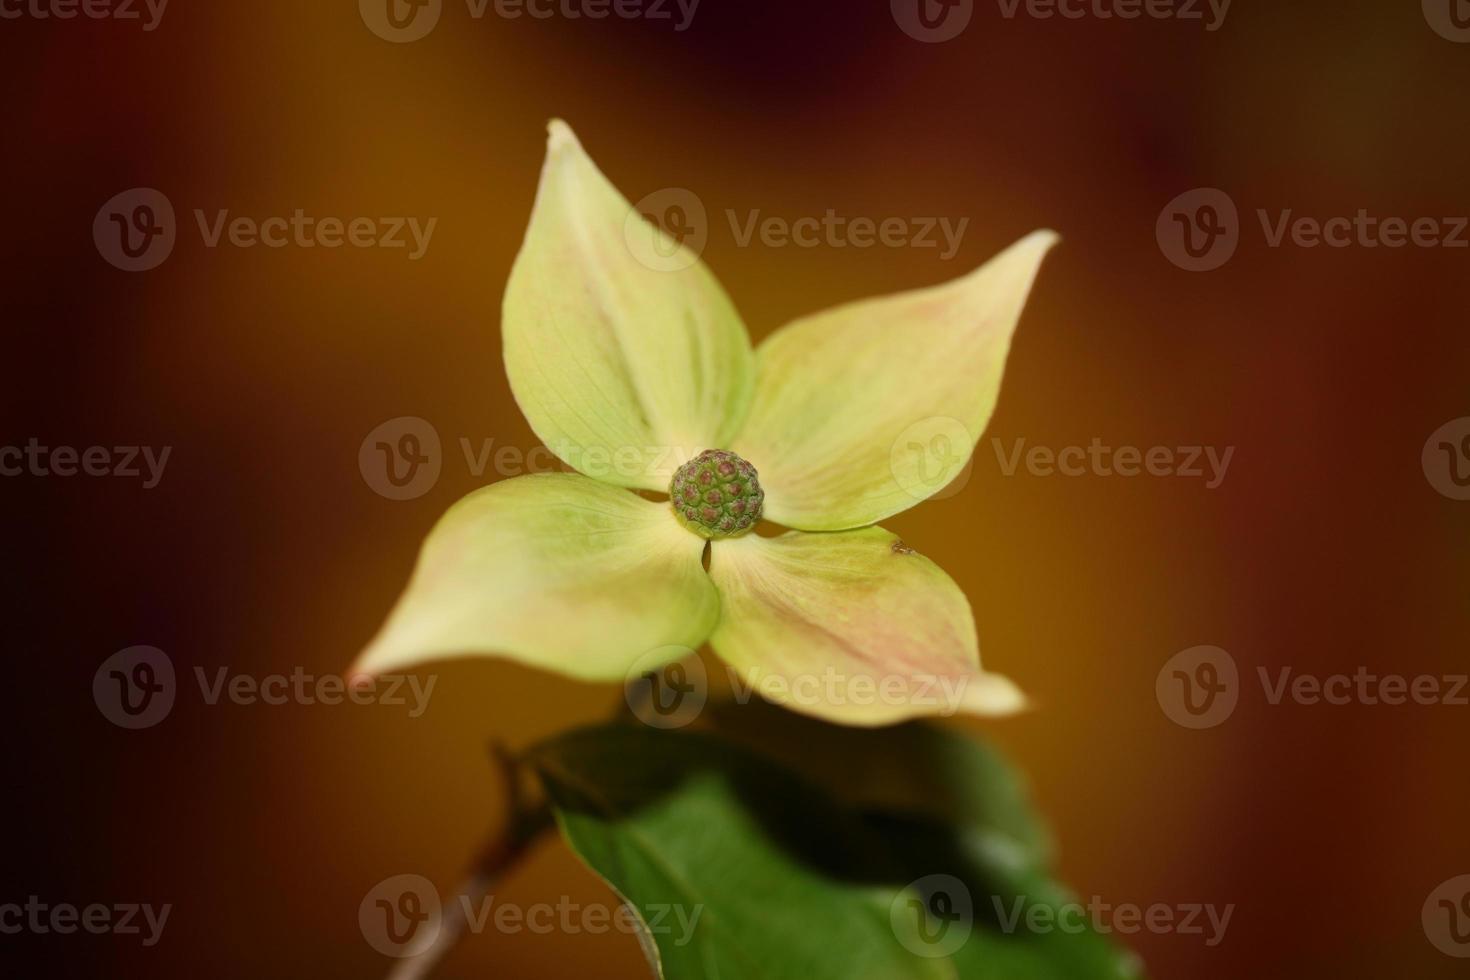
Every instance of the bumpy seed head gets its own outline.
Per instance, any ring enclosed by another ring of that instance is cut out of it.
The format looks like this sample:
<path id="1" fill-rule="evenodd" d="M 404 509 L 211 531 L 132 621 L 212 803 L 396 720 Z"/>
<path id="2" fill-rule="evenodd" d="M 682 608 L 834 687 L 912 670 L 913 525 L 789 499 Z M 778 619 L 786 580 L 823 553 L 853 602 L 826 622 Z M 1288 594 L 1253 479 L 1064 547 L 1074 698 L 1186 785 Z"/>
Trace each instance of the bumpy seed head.
<path id="1" fill-rule="evenodd" d="M 673 478 L 670 489 L 671 503 L 677 517 L 688 529 L 707 539 L 726 538 L 742 534 L 751 529 L 761 516 L 764 497 L 755 468 L 741 457 L 724 450 L 706 450 L 679 468 Z"/>

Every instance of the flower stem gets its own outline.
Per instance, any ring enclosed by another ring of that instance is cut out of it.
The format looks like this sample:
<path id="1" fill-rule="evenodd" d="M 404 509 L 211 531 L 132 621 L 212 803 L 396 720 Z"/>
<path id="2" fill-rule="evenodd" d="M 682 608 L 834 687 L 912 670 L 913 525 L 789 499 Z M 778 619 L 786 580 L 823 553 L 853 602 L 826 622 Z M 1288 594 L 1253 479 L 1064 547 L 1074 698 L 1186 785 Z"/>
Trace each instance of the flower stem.
<path id="1" fill-rule="evenodd" d="M 440 928 L 432 943 L 420 953 L 399 961 L 387 975 L 387 980 L 425 980 L 463 936 L 468 926 L 467 913 L 488 891 L 491 886 L 519 863 L 534 841 L 554 823 L 549 808 L 543 803 L 530 808 L 525 803 L 519 762 L 503 745 L 495 744 L 491 749 L 505 785 L 508 816 L 506 826 L 489 837 L 456 894 L 455 900 L 444 904 Z"/>

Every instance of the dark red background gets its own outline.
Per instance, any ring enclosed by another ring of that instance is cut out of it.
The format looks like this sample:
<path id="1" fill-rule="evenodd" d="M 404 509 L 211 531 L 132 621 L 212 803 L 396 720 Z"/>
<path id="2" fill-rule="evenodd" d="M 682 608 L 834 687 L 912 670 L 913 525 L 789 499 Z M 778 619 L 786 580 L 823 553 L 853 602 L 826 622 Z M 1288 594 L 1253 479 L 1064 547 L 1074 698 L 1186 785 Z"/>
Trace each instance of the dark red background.
<path id="1" fill-rule="evenodd" d="M 1081 894 L 1118 902 L 1237 905 L 1225 943 L 1148 933 L 1129 940 L 1159 978 L 1450 978 L 1464 971 L 1424 938 L 1419 908 L 1435 885 L 1470 870 L 1465 756 L 1470 708 L 1269 705 L 1255 687 L 1226 725 L 1194 733 L 1171 724 L 1154 699 L 1155 674 L 1173 653 L 1203 643 L 1225 647 L 1245 671 L 1464 673 L 1469 505 L 1436 494 L 1419 466 L 1428 434 L 1470 411 L 1465 250 L 1267 247 L 1254 211 L 1416 217 L 1467 213 L 1469 47 L 1437 37 L 1414 2 L 1237 3 L 1218 32 L 1175 20 L 1009 19 L 982 2 L 965 34 L 945 44 L 920 44 L 897 29 L 887 4 L 704 0 L 688 32 L 651 22 L 472 19 L 452 0 L 432 35 L 409 45 L 381 41 L 348 2 L 173 4 L 155 32 L 113 21 L 0 21 L 8 95 L 0 105 L 5 221 L 3 444 L 173 446 L 163 482 L 22 477 L 1 479 L 8 620 L 7 825 L 0 901 L 173 903 L 164 940 L 150 950 L 122 937 L 0 936 L 0 973 L 78 976 L 375 976 L 386 966 L 357 931 L 357 902 L 382 877 L 415 871 L 449 888 L 499 805 L 483 750 L 491 737 L 517 744 L 605 714 L 619 695 L 488 660 L 445 666 L 423 719 L 389 708 L 207 705 L 187 696 L 161 726 L 126 733 L 99 715 L 89 685 L 100 662 L 133 643 L 162 647 L 180 669 L 326 673 L 345 669 L 399 592 L 420 539 L 447 505 L 480 483 L 452 453 L 458 437 L 532 448 L 499 362 L 498 301 L 530 209 L 548 116 L 564 116 L 630 199 L 670 185 L 694 189 L 712 212 L 971 218 L 953 262 L 924 250 L 739 247 L 719 220 L 705 254 L 759 339 L 795 314 L 960 275 L 1034 227 L 1063 233 L 1023 320 L 990 436 L 1045 445 L 1236 446 L 1228 480 L 1213 492 L 1190 480 L 1003 476 L 986 442 L 965 490 L 885 523 L 946 568 L 973 599 L 987 664 L 1016 678 L 1041 706 L 1023 719 L 968 726 L 997 740 L 1026 770 L 1061 845 L 1063 875 Z M 187 214 L 195 207 L 263 217 L 300 208 L 317 215 L 436 215 L 439 227 L 421 262 L 387 250 L 205 249 Z M 451 957 L 443 977 L 644 976 L 636 945 L 622 935 L 476 936 Z M 356 468 L 359 442 L 379 422 L 405 414 L 430 419 L 452 450 L 436 489 L 411 503 L 376 496 Z M 175 254 L 156 270 L 128 275 L 101 260 L 90 233 L 101 203 L 135 185 L 162 189 L 183 218 Z M 1185 273 L 1159 251 L 1154 222 L 1171 197 L 1200 185 L 1225 189 L 1246 218 L 1240 252 L 1218 272 Z M 608 892 L 554 843 L 500 890 L 505 901 L 609 902 Z"/>

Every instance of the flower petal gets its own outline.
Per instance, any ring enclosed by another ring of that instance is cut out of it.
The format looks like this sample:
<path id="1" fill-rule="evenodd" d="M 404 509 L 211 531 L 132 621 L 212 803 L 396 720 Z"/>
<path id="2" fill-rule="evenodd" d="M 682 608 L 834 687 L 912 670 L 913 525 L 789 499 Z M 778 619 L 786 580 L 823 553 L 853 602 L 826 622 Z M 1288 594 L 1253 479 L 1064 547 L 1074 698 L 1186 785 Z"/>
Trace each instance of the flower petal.
<path id="1" fill-rule="evenodd" d="M 721 619 L 710 641 L 716 652 L 762 697 L 806 714 L 848 725 L 876 726 L 923 715 L 1011 713 L 1025 707 L 1024 695 L 1006 678 L 981 671 L 973 617 L 963 592 L 937 565 L 906 547 L 895 535 L 877 527 L 832 534 L 788 533 L 778 538 L 744 537 L 714 543 L 710 573 L 721 593 Z"/>
<path id="2" fill-rule="evenodd" d="M 769 337 L 757 351 L 757 386 L 747 421 L 732 449 L 757 467 L 766 494 L 765 517 L 778 523 L 806 530 L 838 530 L 868 525 L 906 509 L 942 490 L 963 468 L 995 408 L 1010 340 L 1041 261 L 1058 237 L 1045 231 L 1030 235 L 970 275 L 941 286 L 854 303 L 795 321 Z"/>
<path id="3" fill-rule="evenodd" d="M 530 665 L 587 680 L 622 680 L 635 663 L 650 669 L 662 665 L 639 659 L 661 647 L 698 649 L 718 619 L 718 594 L 702 568 L 703 541 L 678 526 L 665 504 L 573 474 L 543 474 L 502 481 L 472 493 L 452 507 L 428 536 L 409 586 L 380 632 L 359 659 L 354 672 L 376 674 L 403 669 L 428 660 L 476 654 L 501 655 Z"/>
<path id="4" fill-rule="evenodd" d="M 551 123 L 548 152 L 526 239 L 509 278 L 503 309 L 504 360 L 514 396 L 536 434 L 558 456 L 578 471 L 617 485 L 664 491 L 679 463 L 706 448 L 723 448 L 743 420 L 753 385 L 753 357 L 747 332 L 728 296 L 695 253 L 644 219 L 595 166 L 565 122 Z"/>

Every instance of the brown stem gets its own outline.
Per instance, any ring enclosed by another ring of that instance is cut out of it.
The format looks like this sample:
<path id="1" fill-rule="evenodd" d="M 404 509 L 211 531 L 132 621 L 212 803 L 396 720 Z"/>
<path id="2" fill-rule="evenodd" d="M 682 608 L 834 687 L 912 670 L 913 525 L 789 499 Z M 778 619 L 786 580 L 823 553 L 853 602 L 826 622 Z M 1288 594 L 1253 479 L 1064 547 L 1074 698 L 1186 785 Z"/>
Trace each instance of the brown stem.
<path id="1" fill-rule="evenodd" d="M 491 886 L 518 863 L 532 844 L 553 822 L 549 809 L 544 804 L 528 809 L 524 802 L 518 761 L 502 746 L 497 744 L 491 748 L 504 782 L 509 816 L 506 828 L 490 836 L 453 901 L 445 904 L 438 933 L 428 947 L 414 956 L 399 961 L 387 975 L 387 980 L 425 980 L 462 937 L 468 928 L 467 913 L 488 891 Z"/>

